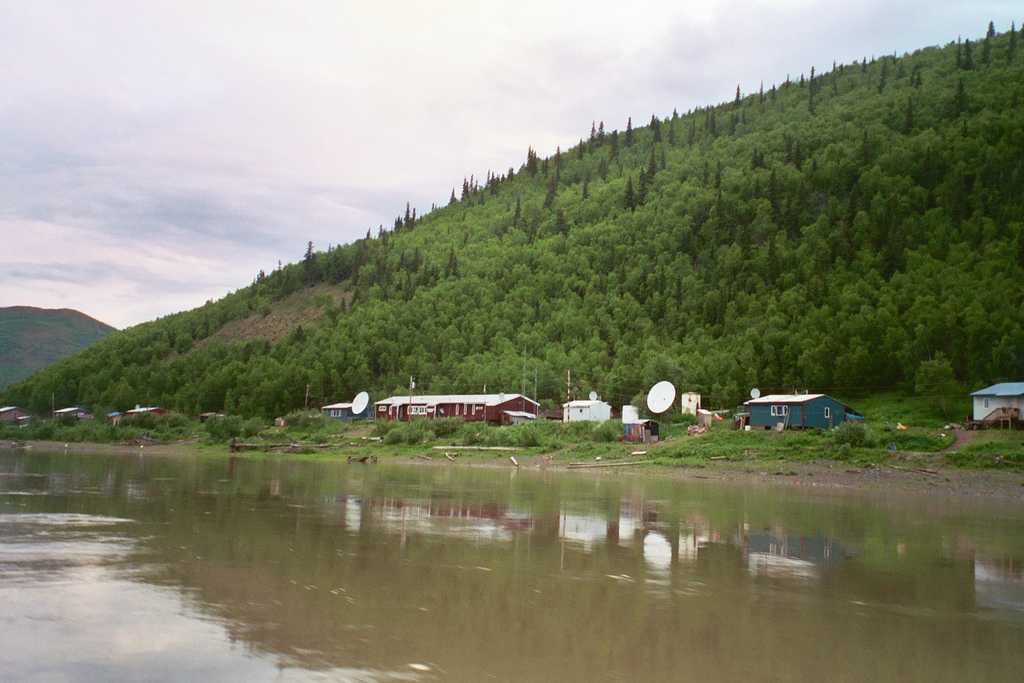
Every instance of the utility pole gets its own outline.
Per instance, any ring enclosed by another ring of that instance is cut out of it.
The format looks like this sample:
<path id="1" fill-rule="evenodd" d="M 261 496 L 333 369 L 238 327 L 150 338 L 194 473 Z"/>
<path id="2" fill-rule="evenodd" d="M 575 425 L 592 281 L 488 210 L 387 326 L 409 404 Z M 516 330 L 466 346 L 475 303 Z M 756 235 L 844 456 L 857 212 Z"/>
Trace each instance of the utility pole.
<path id="1" fill-rule="evenodd" d="M 572 400 L 571 379 L 571 369 L 567 369 L 567 382 L 566 401 L 568 402 Z"/>
<path id="2" fill-rule="evenodd" d="M 411 422 L 411 412 L 413 391 L 415 387 L 415 380 L 413 376 L 410 376 L 409 385 L 409 401 L 407 407 L 407 421 Z"/>
<path id="3" fill-rule="evenodd" d="M 534 401 L 536 402 L 538 401 L 537 394 L 537 375 L 538 371 L 535 365 L 535 371 L 533 397 Z"/>
<path id="4" fill-rule="evenodd" d="M 526 390 L 526 351 L 524 346 L 522 357 L 522 370 L 521 395 L 525 396 Z"/>
<path id="5" fill-rule="evenodd" d="M 305 389 L 304 410 L 308 410 L 309 394 L 310 389 L 310 385 L 311 384 L 307 383 Z"/>

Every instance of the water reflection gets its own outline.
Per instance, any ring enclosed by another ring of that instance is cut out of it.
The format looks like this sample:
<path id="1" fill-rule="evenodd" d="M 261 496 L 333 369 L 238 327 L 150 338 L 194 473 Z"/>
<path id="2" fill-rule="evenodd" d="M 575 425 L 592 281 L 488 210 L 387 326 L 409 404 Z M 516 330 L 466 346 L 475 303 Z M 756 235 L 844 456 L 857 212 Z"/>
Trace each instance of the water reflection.
<path id="1" fill-rule="evenodd" d="M 166 668 L 147 678 L 189 678 L 204 666 L 215 677 L 326 676 L 346 680 L 430 679 L 461 680 L 625 680 L 674 678 L 682 666 L 692 677 L 802 680 L 833 677 L 840 661 L 848 680 L 1010 680 L 1024 639 L 1021 510 L 993 511 L 966 504 L 811 498 L 790 491 L 730 489 L 652 480 L 602 478 L 458 469 L 352 466 L 264 460 L 73 457 L 0 453 L 0 598 L 9 600 L 5 629 L 25 634 L 19 647 L 5 649 L 0 665 L 28 677 L 62 672 L 73 677 L 127 677 L 139 673 L 140 657 L 157 657 Z M 105 621 L 146 643 L 101 660 L 90 654 Z M 47 657 L 32 645 L 59 629 L 67 644 L 47 668 L 34 668 Z M 37 623 L 34 601 L 40 601 L 51 621 Z M 813 642 L 829 655 L 808 656 L 806 642 Z M 86 605 L 82 611 L 60 609 L 66 599 Z"/>

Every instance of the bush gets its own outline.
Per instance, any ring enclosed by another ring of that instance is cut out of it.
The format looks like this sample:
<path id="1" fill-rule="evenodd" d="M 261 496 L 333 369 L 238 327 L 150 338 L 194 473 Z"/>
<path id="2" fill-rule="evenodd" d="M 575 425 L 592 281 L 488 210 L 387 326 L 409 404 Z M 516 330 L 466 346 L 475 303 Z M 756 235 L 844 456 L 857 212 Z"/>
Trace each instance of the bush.
<path id="1" fill-rule="evenodd" d="M 592 439 L 599 442 L 612 442 L 620 440 L 623 436 L 623 428 L 620 422 L 610 420 L 599 424 L 592 432 Z"/>
<path id="2" fill-rule="evenodd" d="M 438 418 L 430 421 L 429 426 L 431 431 L 435 437 L 449 437 L 457 433 L 463 424 L 463 419 L 457 418 Z"/>
<path id="3" fill-rule="evenodd" d="M 857 448 L 864 447 L 868 444 L 867 434 L 864 425 L 856 422 L 845 422 L 832 431 L 831 436 L 833 443 L 840 446 L 846 446 L 850 448 Z"/>

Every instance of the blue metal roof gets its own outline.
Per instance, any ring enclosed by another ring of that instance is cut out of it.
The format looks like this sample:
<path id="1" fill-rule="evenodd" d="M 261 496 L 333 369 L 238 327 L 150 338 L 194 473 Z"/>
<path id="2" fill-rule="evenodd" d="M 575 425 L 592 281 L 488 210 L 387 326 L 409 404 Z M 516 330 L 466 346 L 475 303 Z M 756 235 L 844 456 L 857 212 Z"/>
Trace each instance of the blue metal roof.
<path id="1" fill-rule="evenodd" d="M 1009 383 L 1001 383 L 973 392 L 971 396 L 1019 396 L 1024 395 L 1024 382 L 1011 382 Z"/>

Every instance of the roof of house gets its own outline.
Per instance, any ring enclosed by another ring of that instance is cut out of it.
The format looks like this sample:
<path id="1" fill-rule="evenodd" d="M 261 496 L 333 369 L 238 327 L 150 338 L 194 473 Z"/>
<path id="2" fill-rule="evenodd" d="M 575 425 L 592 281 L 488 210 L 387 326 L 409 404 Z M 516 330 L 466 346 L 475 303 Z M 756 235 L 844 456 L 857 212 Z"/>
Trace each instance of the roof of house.
<path id="1" fill-rule="evenodd" d="M 5 407 L 0 407 L 0 413 L 2 413 L 17 409 L 17 407 L 15 406 L 3 406 Z"/>
<path id="2" fill-rule="evenodd" d="M 125 414 L 135 414 L 151 412 L 160 409 L 159 406 L 136 406 L 138 407 L 125 411 Z"/>
<path id="3" fill-rule="evenodd" d="M 1008 383 L 999 383 L 977 391 L 973 392 L 971 396 L 994 396 L 998 397 L 1013 396 L 1019 396 L 1024 395 L 1024 382 L 1010 382 Z"/>
<path id="4" fill-rule="evenodd" d="M 504 413 L 512 417 L 516 417 L 528 419 L 535 419 L 537 415 L 523 411 L 505 410 Z"/>
<path id="5" fill-rule="evenodd" d="M 783 403 L 803 403 L 825 396 L 825 394 L 772 394 L 749 400 L 744 403 L 744 405 L 774 404 Z"/>
<path id="6" fill-rule="evenodd" d="M 337 409 L 349 409 L 353 406 L 351 402 L 343 402 L 339 403 L 336 403 L 323 406 L 320 410 Z"/>
<path id="7" fill-rule="evenodd" d="M 561 404 L 565 407 L 579 407 L 602 406 L 610 406 L 607 402 L 599 400 L 574 400 Z"/>
<path id="8" fill-rule="evenodd" d="M 461 404 L 482 404 L 486 406 L 495 406 L 513 399 L 521 398 L 535 405 L 540 405 L 535 401 L 518 393 L 513 394 L 483 394 L 441 395 L 414 395 L 412 403 L 416 405 Z M 392 396 L 374 403 L 376 405 L 408 405 L 410 396 Z"/>
<path id="9" fill-rule="evenodd" d="M 67 407 L 68 408 L 59 409 L 54 411 L 55 414 L 68 414 L 78 412 L 85 412 L 84 409 L 77 406 Z"/>

